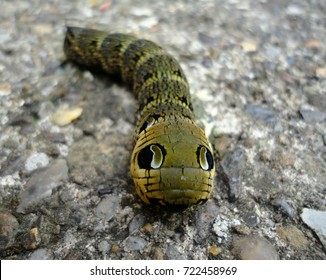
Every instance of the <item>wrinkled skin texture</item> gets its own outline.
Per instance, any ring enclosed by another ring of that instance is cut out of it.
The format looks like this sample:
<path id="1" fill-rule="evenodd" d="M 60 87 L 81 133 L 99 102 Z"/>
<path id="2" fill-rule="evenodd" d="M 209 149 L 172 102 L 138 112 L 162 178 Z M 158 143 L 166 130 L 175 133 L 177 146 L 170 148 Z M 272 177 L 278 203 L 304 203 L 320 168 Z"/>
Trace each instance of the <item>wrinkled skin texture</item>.
<path id="1" fill-rule="evenodd" d="M 137 193 L 145 203 L 178 206 L 187 206 L 204 203 L 209 197 L 212 191 L 215 172 L 213 153 L 203 129 L 197 126 L 194 121 L 194 117 L 187 80 L 178 62 L 159 46 L 152 42 L 123 34 L 109 34 L 103 31 L 71 27 L 67 27 L 64 49 L 67 59 L 81 65 L 93 68 L 99 68 L 111 75 L 119 75 L 123 81 L 130 85 L 139 102 L 139 108 L 137 114 L 137 124 L 134 150 L 132 154 L 130 171 L 135 184 Z"/>

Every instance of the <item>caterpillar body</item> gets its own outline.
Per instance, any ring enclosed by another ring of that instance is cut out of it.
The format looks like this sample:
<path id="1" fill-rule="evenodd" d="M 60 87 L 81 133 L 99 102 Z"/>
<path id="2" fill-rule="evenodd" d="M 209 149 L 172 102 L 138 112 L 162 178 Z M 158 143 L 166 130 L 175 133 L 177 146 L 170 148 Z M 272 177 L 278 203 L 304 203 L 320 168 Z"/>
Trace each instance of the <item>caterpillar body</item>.
<path id="1" fill-rule="evenodd" d="M 68 26 L 64 43 L 64 50 L 67 60 L 88 67 L 101 69 L 110 75 L 119 75 L 126 84 L 130 85 L 139 102 L 139 106 L 136 117 L 136 129 L 135 144 L 131 159 L 130 171 L 133 178 L 137 193 L 144 203 L 179 206 L 187 206 L 204 203 L 209 197 L 213 188 L 215 171 L 213 155 L 209 142 L 202 128 L 196 125 L 189 90 L 189 86 L 184 73 L 177 61 L 162 48 L 153 42 L 124 34 L 109 34 L 104 31 Z"/>

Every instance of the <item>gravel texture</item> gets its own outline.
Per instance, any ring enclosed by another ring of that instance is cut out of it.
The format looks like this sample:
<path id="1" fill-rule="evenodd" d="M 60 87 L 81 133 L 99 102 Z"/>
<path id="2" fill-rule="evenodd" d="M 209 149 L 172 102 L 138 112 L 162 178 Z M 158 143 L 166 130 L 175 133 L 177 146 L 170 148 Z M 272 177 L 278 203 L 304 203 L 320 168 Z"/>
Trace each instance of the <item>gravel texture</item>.
<path id="1" fill-rule="evenodd" d="M 326 193 L 326 37 L 325 25 L 326 2 L 321 0 L 274 1 L 260 0 L 175 1 L 83 0 L 62 1 L 20 0 L 2 0 L 0 19 L 0 259 L 326 259 L 325 237 Z M 133 147 L 134 115 L 137 102 L 127 88 L 101 75 L 94 75 L 64 62 L 62 47 L 66 25 L 105 29 L 111 32 L 127 32 L 154 41 L 163 46 L 179 60 L 189 80 L 196 114 L 205 127 L 215 148 L 223 156 L 217 167 L 218 173 L 214 194 L 205 205 L 188 209 L 182 212 L 173 212 L 143 204 L 136 194 L 129 172 L 130 155 Z"/>

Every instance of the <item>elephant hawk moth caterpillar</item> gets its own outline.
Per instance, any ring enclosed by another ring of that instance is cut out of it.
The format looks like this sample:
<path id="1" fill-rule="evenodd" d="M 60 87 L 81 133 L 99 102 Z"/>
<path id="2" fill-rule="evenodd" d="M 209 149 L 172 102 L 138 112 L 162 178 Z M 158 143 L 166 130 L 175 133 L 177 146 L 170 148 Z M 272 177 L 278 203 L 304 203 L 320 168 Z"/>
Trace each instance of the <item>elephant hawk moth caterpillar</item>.
<path id="1" fill-rule="evenodd" d="M 66 35 L 64 43 L 64 51 L 67 59 L 77 64 L 92 68 L 98 68 L 110 75 L 119 75 L 132 89 L 138 100 L 139 106 L 136 117 L 136 129 L 135 144 L 131 159 L 130 169 L 138 196 L 147 204 L 155 204 L 186 207 L 191 205 L 204 203 L 209 197 L 213 189 L 215 170 L 213 154 L 208 140 L 203 129 L 196 125 L 189 90 L 189 86 L 184 73 L 176 59 L 155 43 L 129 35 L 117 33 L 111 34 L 104 31 L 74 27 L 67 27 Z"/>

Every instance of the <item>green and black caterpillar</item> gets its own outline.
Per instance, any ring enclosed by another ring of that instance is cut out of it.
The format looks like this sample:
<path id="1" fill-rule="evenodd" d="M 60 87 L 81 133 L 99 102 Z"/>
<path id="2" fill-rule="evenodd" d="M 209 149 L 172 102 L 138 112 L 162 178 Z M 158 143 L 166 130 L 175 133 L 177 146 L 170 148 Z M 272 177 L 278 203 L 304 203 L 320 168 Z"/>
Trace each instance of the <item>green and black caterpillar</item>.
<path id="1" fill-rule="evenodd" d="M 130 35 L 122 34 L 109 34 L 103 31 L 68 26 L 64 43 L 64 51 L 67 59 L 84 66 L 94 68 L 100 68 L 110 75 L 119 75 L 126 84 L 130 85 L 139 102 L 139 107 L 136 118 L 137 122 L 135 145 L 132 155 L 130 170 L 139 196 L 146 203 L 157 203 L 162 205 L 187 206 L 204 203 L 209 197 L 212 191 L 215 173 L 213 154 L 204 130 L 195 124 L 188 83 L 183 71 L 177 61 L 162 48 L 151 41 L 136 38 Z"/>

